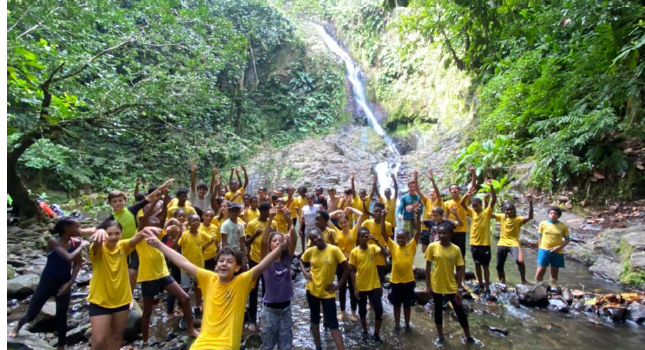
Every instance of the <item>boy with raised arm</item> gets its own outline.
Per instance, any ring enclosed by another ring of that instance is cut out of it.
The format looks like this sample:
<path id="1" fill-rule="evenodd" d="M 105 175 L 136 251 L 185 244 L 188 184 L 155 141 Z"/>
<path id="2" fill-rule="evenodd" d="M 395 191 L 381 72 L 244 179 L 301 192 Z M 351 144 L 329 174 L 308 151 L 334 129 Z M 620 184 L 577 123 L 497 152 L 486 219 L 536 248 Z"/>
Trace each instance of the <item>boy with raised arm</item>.
<path id="1" fill-rule="evenodd" d="M 388 237 L 392 231 L 391 225 L 385 221 L 383 212 L 386 206 L 382 203 L 375 203 L 373 214 L 373 219 L 363 221 L 362 226 L 363 227 L 367 228 L 370 234 L 369 244 L 378 244 L 385 247 L 386 239 L 382 233 L 381 226 L 382 222 L 385 222 L 386 229 L 385 233 Z M 375 258 L 375 262 L 377 266 L 378 276 L 381 284 L 385 283 L 385 277 L 387 273 L 385 257 L 381 255 L 377 255 Z M 364 208 L 364 213 L 369 213 L 366 206 Z"/>
<path id="2" fill-rule="evenodd" d="M 430 181 L 431 181 L 433 188 L 428 197 L 423 194 L 419 188 L 418 192 L 424 204 L 423 220 L 428 220 L 432 218 L 432 211 L 434 207 L 443 207 L 443 200 L 439 189 L 435 181 L 432 170 L 430 170 L 427 176 Z M 424 253 L 428 246 L 431 242 L 430 238 L 431 234 L 430 227 L 425 226 L 425 223 L 422 227 L 422 229 L 420 241 L 422 245 L 422 252 Z"/>
<path id="3" fill-rule="evenodd" d="M 241 167 L 244 173 L 244 185 L 240 188 L 241 179 L 238 170 L 232 167 L 229 179 L 229 192 L 226 193 L 225 198 L 226 200 L 241 204 L 243 203 L 243 198 L 242 198 L 245 193 L 248 183 L 248 177 L 246 169 L 243 165 Z M 234 172 L 237 177 L 237 182 L 233 180 L 233 176 Z"/>
<path id="4" fill-rule="evenodd" d="M 392 234 L 394 234 L 394 231 L 397 225 L 396 220 L 396 203 L 398 196 L 398 187 L 396 177 L 394 173 L 392 173 L 391 176 L 393 182 L 394 190 L 394 196 L 392 196 L 392 191 L 388 186 L 384 191 L 385 198 L 381 197 L 379 191 L 378 201 L 385 204 L 388 210 L 385 216 L 385 221 L 389 223 L 392 227 Z"/>
<path id="5" fill-rule="evenodd" d="M 249 294 L 254 284 L 262 274 L 281 254 L 287 247 L 287 241 L 283 240 L 277 249 L 272 251 L 253 268 L 245 272 L 239 273 L 244 267 L 244 253 L 236 247 L 226 246 L 218 252 L 216 268 L 214 272 L 199 268 L 192 264 L 180 254 L 160 242 L 156 237 L 157 233 L 154 228 L 147 228 L 143 231 L 146 236 L 146 242 L 161 251 L 166 257 L 192 277 L 195 277 L 202 288 L 204 299 L 204 313 L 199 337 L 195 341 L 191 346 L 191 350 L 224 349 L 239 349 L 241 340 L 245 306 Z"/>
<path id="6" fill-rule="evenodd" d="M 506 283 L 504 268 L 505 261 L 509 252 L 513 257 L 519 269 L 522 284 L 529 284 L 525 277 L 526 270 L 520 245 L 519 238 L 521 226 L 533 218 L 533 206 L 532 197 L 530 194 L 526 196 L 529 200 L 529 212 L 528 217 L 518 216 L 514 204 L 510 202 L 504 203 L 504 214 L 498 213 L 494 214 L 495 220 L 500 223 L 500 239 L 498 243 L 497 254 L 497 264 L 496 268 L 501 283 Z"/>
<path id="7" fill-rule="evenodd" d="M 191 164 L 191 175 L 190 179 L 191 185 L 189 195 L 189 199 L 192 205 L 195 209 L 200 217 L 201 217 L 204 210 L 211 209 L 211 198 L 215 190 L 215 183 L 217 171 L 217 167 L 212 167 L 212 172 L 210 184 L 210 187 L 203 183 L 196 186 L 196 182 L 197 174 L 196 175 L 197 164 Z"/>
<path id="8" fill-rule="evenodd" d="M 414 178 L 408 181 L 408 188 L 409 192 L 403 195 L 400 199 L 400 203 L 397 212 L 397 218 L 403 221 L 403 228 L 409 232 L 411 232 L 415 229 L 414 222 L 414 211 L 418 206 L 423 211 L 424 206 L 418 193 L 418 184 L 417 180 L 418 174 L 415 170 L 414 174 Z"/>
<path id="9" fill-rule="evenodd" d="M 487 298 L 490 293 L 490 277 L 489 264 L 491 259 L 490 238 L 490 222 L 493 210 L 496 203 L 496 194 L 491 180 L 486 178 L 486 182 L 489 186 L 491 192 L 492 198 L 487 207 L 483 210 L 483 204 L 481 199 L 476 197 L 471 200 L 471 208 L 466 205 L 468 198 L 476 192 L 474 186 L 461 201 L 461 205 L 467 212 L 467 216 L 471 218 L 470 248 L 473 259 L 475 263 L 475 269 L 478 282 L 478 287 L 475 291 L 476 294 L 483 290 Z M 482 268 L 483 270 L 483 279 L 482 276 Z"/>
<path id="10" fill-rule="evenodd" d="M 403 305 L 406 331 L 410 332 L 410 321 L 411 307 L 415 299 L 415 280 L 413 270 L 413 265 L 418 243 L 420 238 L 421 214 L 419 208 L 415 212 L 415 218 L 416 228 L 414 236 L 410 240 L 410 233 L 402 229 L 397 232 L 395 241 L 390 239 L 387 235 L 383 234 L 386 240 L 386 244 L 392 257 L 392 271 L 390 280 L 391 286 L 391 291 L 388 298 L 393 305 L 395 324 L 395 330 L 400 330 L 400 321 L 401 305 Z M 385 222 L 382 222 L 381 229 L 383 233 L 387 231 Z"/>

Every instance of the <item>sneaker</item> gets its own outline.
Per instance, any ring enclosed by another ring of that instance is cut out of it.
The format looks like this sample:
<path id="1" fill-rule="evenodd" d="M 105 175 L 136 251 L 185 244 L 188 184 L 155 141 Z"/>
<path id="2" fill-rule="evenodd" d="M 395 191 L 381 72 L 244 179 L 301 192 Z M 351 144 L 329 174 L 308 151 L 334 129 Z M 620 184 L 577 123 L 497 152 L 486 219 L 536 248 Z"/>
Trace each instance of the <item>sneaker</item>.
<path id="1" fill-rule="evenodd" d="M 412 331 L 410 326 L 408 325 L 406 325 L 405 328 L 405 332 L 407 333 L 411 333 Z"/>
<path id="2" fill-rule="evenodd" d="M 383 342 L 382 338 L 378 335 L 374 335 L 372 338 L 372 340 L 376 343 L 381 343 Z"/>
<path id="3" fill-rule="evenodd" d="M 445 338 L 443 337 L 439 337 L 435 342 L 435 343 L 437 346 L 441 346 L 445 344 Z"/>
<path id="4" fill-rule="evenodd" d="M 345 312 L 344 311 L 340 311 L 337 316 L 338 321 L 342 321 L 343 320 L 345 316 Z"/>
<path id="5" fill-rule="evenodd" d="M 467 343 L 472 344 L 476 343 L 476 340 L 472 337 L 467 337 L 466 340 Z"/>
<path id="6" fill-rule="evenodd" d="M 368 341 L 369 337 L 368 333 L 362 333 L 362 337 L 361 335 L 363 341 L 366 342 Z"/>

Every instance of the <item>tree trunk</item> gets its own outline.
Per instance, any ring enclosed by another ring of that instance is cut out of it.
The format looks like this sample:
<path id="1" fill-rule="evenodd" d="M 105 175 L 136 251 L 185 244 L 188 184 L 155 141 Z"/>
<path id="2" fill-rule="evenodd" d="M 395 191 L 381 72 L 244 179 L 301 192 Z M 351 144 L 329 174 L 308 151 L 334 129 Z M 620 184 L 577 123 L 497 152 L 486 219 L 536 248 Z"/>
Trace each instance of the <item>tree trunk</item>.
<path id="1" fill-rule="evenodd" d="M 24 152 L 40 138 L 39 134 L 35 132 L 23 135 L 14 145 L 18 145 L 18 147 L 14 148 L 8 153 L 7 162 L 7 189 L 9 194 L 12 198 L 14 207 L 18 208 L 20 216 L 28 218 L 36 217 L 41 219 L 41 213 L 36 202 L 30 199 L 28 190 L 27 189 L 18 175 L 17 169 L 18 161 Z"/>

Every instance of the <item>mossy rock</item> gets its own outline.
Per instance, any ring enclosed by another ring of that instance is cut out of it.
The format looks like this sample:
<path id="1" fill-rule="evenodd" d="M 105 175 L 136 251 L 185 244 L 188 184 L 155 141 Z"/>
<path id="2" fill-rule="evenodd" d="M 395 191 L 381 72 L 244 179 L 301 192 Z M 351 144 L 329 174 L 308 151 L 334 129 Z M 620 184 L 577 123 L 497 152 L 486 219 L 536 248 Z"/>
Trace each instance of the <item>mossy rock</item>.
<path id="1" fill-rule="evenodd" d="M 7 280 L 10 280 L 14 278 L 15 276 L 15 274 L 12 267 L 11 266 L 7 266 Z"/>

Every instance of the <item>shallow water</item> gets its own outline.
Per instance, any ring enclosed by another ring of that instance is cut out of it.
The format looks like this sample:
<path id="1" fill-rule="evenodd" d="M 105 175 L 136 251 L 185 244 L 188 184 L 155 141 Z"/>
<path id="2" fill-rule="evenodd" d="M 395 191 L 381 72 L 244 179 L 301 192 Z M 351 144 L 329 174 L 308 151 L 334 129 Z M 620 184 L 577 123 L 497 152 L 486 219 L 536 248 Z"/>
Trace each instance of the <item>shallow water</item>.
<path id="1" fill-rule="evenodd" d="M 411 323 L 412 333 L 395 333 L 392 306 L 384 297 L 384 318 L 381 333 L 384 344 L 364 343 L 361 337 L 362 331 L 359 323 L 350 321 L 348 317 L 340 323 L 346 349 L 420 349 L 431 348 L 454 349 L 493 347 L 503 349 L 530 349 L 534 350 L 573 349 L 642 349 L 645 342 L 645 327 L 632 322 L 622 323 L 614 323 L 610 320 L 574 311 L 565 314 L 537 308 L 515 307 L 509 304 L 497 304 L 491 306 L 472 300 L 463 301 L 472 310 L 468 315 L 471 333 L 478 340 L 478 344 L 464 344 L 462 330 L 455 316 L 444 310 L 444 331 L 446 335 L 446 344 L 440 348 L 434 344 L 437 335 L 433 317 L 432 303 L 412 308 Z M 592 276 L 584 265 L 573 261 L 566 261 L 566 268 L 560 271 L 560 282 L 562 286 L 590 291 L 620 292 L 620 286 Z M 294 285 L 296 291 L 293 314 L 294 320 L 294 349 L 313 349 L 314 345 L 310 330 L 309 315 L 304 289 L 305 282 L 299 274 Z M 524 247 L 524 256 L 527 267 L 527 280 L 533 281 L 538 252 Z M 520 278 L 516 266 L 511 259 L 507 259 L 505 272 L 510 286 L 520 282 Z M 329 332 L 322 330 L 323 348 L 332 350 L 335 346 Z M 419 247 L 415 260 L 415 267 L 426 267 Z M 508 336 L 490 332 L 487 327 L 501 328 L 508 331 Z M 373 312 L 368 314 L 368 327 L 373 334 Z M 474 265 L 468 251 L 466 261 L 468 269 L 473 269 Z M 491 278 L 492 282 L 497 282 L 493 258 Z M 423 282 L 417 282 L 417 288 L 423 287 Z M 493 256 L 496 250 L 493 246 Z"/>

